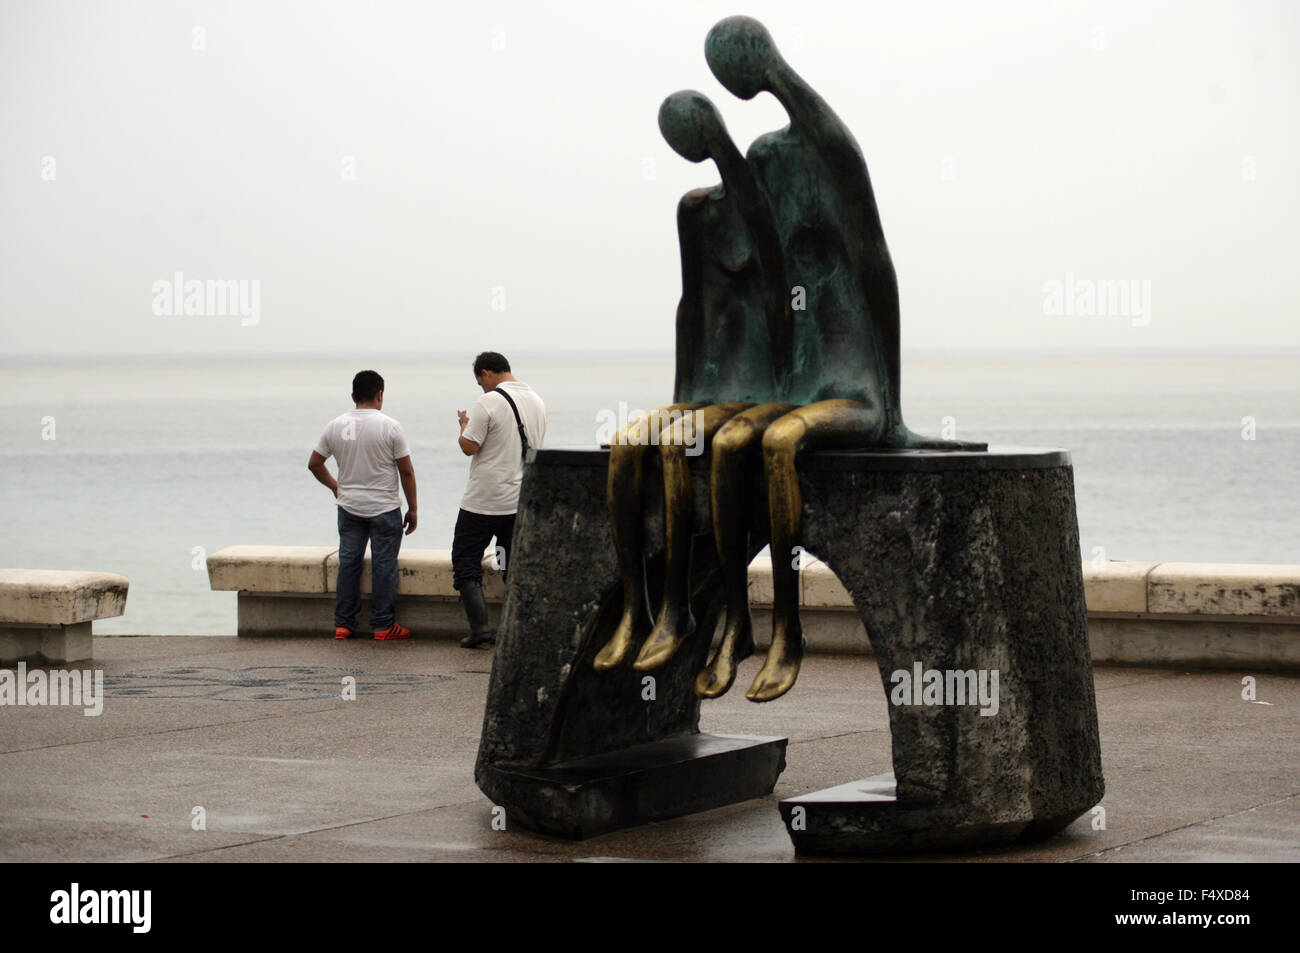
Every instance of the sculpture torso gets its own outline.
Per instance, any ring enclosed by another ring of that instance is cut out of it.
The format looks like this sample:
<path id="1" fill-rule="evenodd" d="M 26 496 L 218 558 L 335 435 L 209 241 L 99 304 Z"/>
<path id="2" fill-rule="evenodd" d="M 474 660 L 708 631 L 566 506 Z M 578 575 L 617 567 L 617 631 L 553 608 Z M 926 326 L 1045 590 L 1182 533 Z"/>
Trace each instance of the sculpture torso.
<path id="1" fill-rule="evenodd" d="M 683 263 L 683 297 L 678 314 L 678 360 L 674 401 L 712 404 L 730 401 L 766 402 L 778 399 L 767 314 L 765 276 L 755 239 L 735 203 L 722 186 L 691 191 L 683 198 L 678 212 L 684 255 L 694 255 L 694 261 Z"/>
<path id="2" fill-rule="evenodd" d="M 844 238 L 855 233 L 853 197 L 836 180 L 829 162 L 809 138 L 792 127 L 760 137 L 749 149 L 748 161 L 771 208 L 782 247 L 789 285 L 804 288 L 804 310 L 792 310 L 793 348 L 792 374 L 781 399 L 801 405 L 832 398 L 862 400 L 881 406 L 883 381 L 879 339 L 867 301 L 864 263 Z"/>

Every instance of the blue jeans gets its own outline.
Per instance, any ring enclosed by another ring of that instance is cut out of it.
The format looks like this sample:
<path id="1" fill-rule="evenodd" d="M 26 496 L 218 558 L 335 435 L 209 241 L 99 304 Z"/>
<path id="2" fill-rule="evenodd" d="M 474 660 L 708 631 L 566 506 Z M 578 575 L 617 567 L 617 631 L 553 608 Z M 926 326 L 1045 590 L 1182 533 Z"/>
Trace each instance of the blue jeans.
<path id="1" fill-rule="evenodd" d="M 511 547 L 516 514 L 499 515 L 495 516 L 473 513 L 461 508 L 455 526 L 452 550 L 453 586 L 458 591 L 466 583 L 481 583 L 482 574 L 481 563 L 487 543 L 495 536 L 499 547 L 506 552 L 500 554 L 503 572 L 503 582 L 509 567 L 509 551 Z"/>
<path id="2" fill-rule="evenodd" d="M 337 582 L 335 625 L 355 630 L 361 601 L 360 580 L 367 540 L 370 544 L 372 559 L 372 588 L 371 629 L 377 631 L 391 627 L 394 621 L 394 605 L 398 579 L 397 558 L 403 536 L 403 526 L 400 508 L 369 518 L 358 517 L 338 507 L 339 567 Z"/>

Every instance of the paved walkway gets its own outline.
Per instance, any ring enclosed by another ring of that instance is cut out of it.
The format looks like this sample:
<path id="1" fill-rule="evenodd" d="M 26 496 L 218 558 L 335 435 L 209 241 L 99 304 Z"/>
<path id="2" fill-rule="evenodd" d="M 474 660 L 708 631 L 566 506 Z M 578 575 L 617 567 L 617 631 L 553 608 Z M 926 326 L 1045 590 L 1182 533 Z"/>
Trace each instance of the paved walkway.
<path id="1" fill-rule="evenodd" d="M 776 809 L 777 799 L 890 770 L 886 701 L 870 658 L 812 656 L 791 695 L 763 706 L 746 702 L 740 689 L 704 706 L 704 730 L 789 736 L 788 766 L 771 797 L 576 843 L 545 840 L 517 830 L 493 830 L 491 804 L 475 787 L 472 775 L 492 654 L 438 641 L 389 642 L 215 637 L 97 637 L 95 664 L 105 672 L 107 696 L 102 716 L 86 718 L 80 708 L 0 707 L 0 861 L 546 861 L 623 858 L 699 861 L 789 861 L 795 856 Z M 1104 830 L 1087 814 L 1057 838 L 1030 847 L 951 857 L 955 860 L 1207 861 L 1300 860 L 1300 678 L 1255 673 L 1103 668 L 1096 673 L 1106 783 Z M 1242 675 L 1257 674 L 1256 703 L 1242 700 Z M 339 697 L 347 674 L 356 678 L 357 700 Z M 751 658 L 736 681 L 743 689 L 760 663 Z M 192 830 L 196 807 L 204 810 L 207 830 Z"/>

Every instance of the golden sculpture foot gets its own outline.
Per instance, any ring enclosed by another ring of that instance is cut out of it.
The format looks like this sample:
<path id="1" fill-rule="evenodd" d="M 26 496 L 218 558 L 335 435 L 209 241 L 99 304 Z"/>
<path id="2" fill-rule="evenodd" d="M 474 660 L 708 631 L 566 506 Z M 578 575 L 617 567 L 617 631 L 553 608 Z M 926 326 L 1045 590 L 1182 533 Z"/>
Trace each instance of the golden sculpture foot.
<path id="1" fill-rule="evenodd" d="M 596 656 L 593 664 L 594 670 L 603 671 L 615 668 L 623 663 L 634 644 L 637 626 L 637 620 L 634 614 L 624 613 L 614 634 Z"/>
<path id="2" fill-rule="evenodd" d="M 765 663 L 753 682 L 746 696 L 750 701 L 761 702 L 775 700 L 790 690 L 797 680 L 803 653 L 804 641 L 797 625 L 785 634 L 776 633 Z"/>
<path id="3" fill-rule="evenodd" d="M 739 663 L 752 655 L 755 649 L 751 621 L 747 613 L 744 621 L 736 626 L 727 625 L 723 639 L 713 659 L 698 675 L 694 686 L 697 696 L 703 698 L 716 698 L 726 693 L 733 684 Z"/>
<path id="4" fill-rule="evenodd" d="M 648 671 L 658 668 L 670 660 L 686 637 L 694 631 L 694 620 L 688 608 L 682 613 L 670 613 L 666 608 L 661 611 L 659 619 L 643 645 L 633 668 L 638 671 Z"/>

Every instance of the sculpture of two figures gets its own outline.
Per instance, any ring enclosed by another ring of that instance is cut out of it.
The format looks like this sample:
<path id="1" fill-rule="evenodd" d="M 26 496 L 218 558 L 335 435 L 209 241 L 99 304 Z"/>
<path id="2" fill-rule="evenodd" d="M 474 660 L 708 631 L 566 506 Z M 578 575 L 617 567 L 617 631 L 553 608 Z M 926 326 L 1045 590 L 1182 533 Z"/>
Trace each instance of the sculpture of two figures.
<path id="1" fill-rule="evenodd" d="M 659 111 L 659 127 L 670 146 L 690 162 L 714 161 L 722 183 L 684 195 L 677 210 L 684 285 L 676 325 L 676 379 L 672 404 L 631 423 L 611 441 L 607 495 L 623 583 L 623 616 L 593 663 L 600 671 L 632 661 L 638 671 L 654 670 L 669 660 L 687 638 L 712 638 L 713 632 L 696 632 L 689 604 L 692 496 L 687 450 L 701 441 L 711 446 L 710 498 L 713 537 L 727 611 L 720 645 L 694 683 L 697 696 L 716 697 L 730 689 L 739 663 L 755 651 L 746 580 L 750 557 L 770 540 L 773 578 L 773 631 L 767 658 L 746 696 L 759 703 L 779 698 L 796 682 L 804 647 L 798 616 L 798 571 L 792 558 L 800 541 L 802 501 L 794 463 L 799 452 L 820 449 L 985 449 L 985 445 L 923 438 L 905 427 L 900 409 L 899 292 L 863 154 L 843 122 L 783 59 L 766 29 L 750 17 L 731 17 L 720 22 L 707 34 L 707 63 L 723 87 L 743 100 L 769 91 L 789 113 L 789 126 L 756 139 L 745 156 L 735 147 L 713 102 L 695 91 L 670 95 Z M 643 553 L 643 467 L 654 448 L 661 456 L 665 499 L 665 564 L 662 605 L 650 613 Z M 746 505 L 747 475 L 761 466 L 767 497 L 767 507 Z"/>

